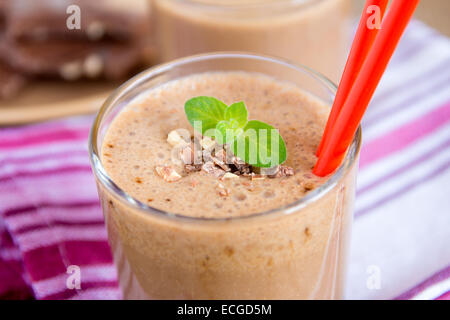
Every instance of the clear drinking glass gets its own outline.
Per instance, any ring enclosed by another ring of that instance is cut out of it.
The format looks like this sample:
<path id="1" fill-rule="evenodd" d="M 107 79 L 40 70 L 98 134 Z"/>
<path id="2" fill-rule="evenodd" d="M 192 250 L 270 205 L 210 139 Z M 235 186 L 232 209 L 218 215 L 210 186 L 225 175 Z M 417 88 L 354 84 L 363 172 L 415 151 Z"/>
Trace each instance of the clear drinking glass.
<path id="1" fill-rule="evenodd" d="M 160 63 L 190 55 L 218 51 L 241 51 L 272 55 L 305 65 L 318 71 L 337 82 L 343 68 L 349 47 L 349 26 L 351 18 L 351 0 L 151 0 L 154 27 Z"/>
<path id="2" fill-rule="evenodd" d="M 264 74 L 281 81 L 287 81 L 331 105 L 337 87 L 313 70 L 269 57 L 240 53 L 216 53 L 189 57 L 152 68 L 136 76 L 117 89 L 106 101 L 100 111 L 91 130 L 90 141 L 90 156 L 97 183 L 107 228 L 109 240 L 119 275 L 119 281 L 125 298 L 130 299 L 341 299 L 343 294 L 351 230 L 357 166 L 361 140 L 361 130 L 359 129 L 342 164 L 323 185 L 307 194 L 304 198 L 278 209 L 236 218 L 193 218 L 159 210 L 132 198 L 111 180 L 104 168 L 99 153 L 105 133 L 115 117 L 132 100 L 147 91 L 182 77 L 205 72 L 234 70 Z"/>

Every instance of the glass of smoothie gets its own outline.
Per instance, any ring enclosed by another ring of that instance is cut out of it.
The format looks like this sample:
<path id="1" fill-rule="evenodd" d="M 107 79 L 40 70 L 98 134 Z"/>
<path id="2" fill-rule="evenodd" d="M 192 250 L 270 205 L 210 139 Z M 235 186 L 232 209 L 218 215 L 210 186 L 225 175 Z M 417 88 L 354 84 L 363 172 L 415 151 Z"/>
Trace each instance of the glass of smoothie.
<path id="1" fill-rule="evenodd" d="M 273 55 L 313 68 L 336 82 L 339 78 L 347 56 L 349 45 L 349 25 L 351 18 L 351 0 L 151 0 L 154 28 L 160 62 L 166 62 L 177 58 L 200 53 L 219 51 L 242 51 Z"/>
<path id="2" fill-rule="evenodd" d="M 90 135 L 90 156 L 104 213 L 109 239 L 119 276 L 119 281 L 125 299 L 342 299 L 343 295 L 351 230 L 357 168 L 362 132 L 357 132 L 342 164 L 334 173 L 326 177 L 313 176 L 312 169 L 316 161 L 315 152 L 320 140 L 337 87 L 324 77 L 310 69 L 270 57 L 241 53 L 214 53 L 189 57 L 152 68 L 136 76 L 117 89 L 107 100 L 97 116 Z M 205 169 L 193 170 L 189 166 L 179 167 L 174 158 L 174 132 L 188 131 L 187 140 L 195 133 L 186 117 L 184 106 L 186 101 L 197 96 L 212 96 L 228 104 L 244 101 L 248 109 L 249 118 L 263 121 L 278 129 L 286 144 L 287 160 L 283 164 L 286 175 L 220 174 L 220 164 L 214 167 L 214 172 Z M 172 168 L 167 172 L 161 172 L 161 168 Z"/>

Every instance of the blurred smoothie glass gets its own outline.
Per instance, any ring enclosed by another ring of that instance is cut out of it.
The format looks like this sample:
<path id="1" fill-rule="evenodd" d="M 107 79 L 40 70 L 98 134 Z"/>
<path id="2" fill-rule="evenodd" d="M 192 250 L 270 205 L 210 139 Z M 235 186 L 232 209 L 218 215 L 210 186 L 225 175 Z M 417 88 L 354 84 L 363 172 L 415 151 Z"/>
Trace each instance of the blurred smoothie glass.
<path id="1" fill-rule="evenodd" d="M 349 23 L 351 16 L 351 0 L 151 0 L 160 63 L 195 54 L 218 51 L 245 51 L 275 56 L 305 65 L 320 72 L 335 82 L 339 79 L 344 65 L 349 44 Z"/>
<path id="2" fill-rule="evenodd" d="M 339 299 L 343 296 L 351 229 L 357 168 L 362 133 L 358 130 L 343 162 L 336 172 L 324 179 L 311 175 L 311 165 L 336 88 L 330 81 L 311 70 L 269 57 L 238 53 L 216 53 L 185 58 L 149 69 L 127 82 L 113 93 L 99 112 L 90 135 L 90 156 L 97 183 L 115 263 L 118 269 L 120 285 L 127 299 Z M 248 104 L 250 114 L 257 115 L 263 121 L 276 122 L 290 152 L 286 164 L 296 169 L 295 175 L 287 178 L 252 181 L 244 177 L 231 181 L 219 181 L 229 189 L 230 196 L 226 198 L 218 195 L 215 188 L 219 180 L 203 172 L 196 172 L 172 183 L 166 182 L 154 173 L 154 165 L 165 161 L 171 154 L 166 140 L 168 131 L 185 123 L 184 102 L 191 97 L 210 93 L 227 101 L 243 98 Z M 239 91 L 233 87 L 237 80 Z"/>

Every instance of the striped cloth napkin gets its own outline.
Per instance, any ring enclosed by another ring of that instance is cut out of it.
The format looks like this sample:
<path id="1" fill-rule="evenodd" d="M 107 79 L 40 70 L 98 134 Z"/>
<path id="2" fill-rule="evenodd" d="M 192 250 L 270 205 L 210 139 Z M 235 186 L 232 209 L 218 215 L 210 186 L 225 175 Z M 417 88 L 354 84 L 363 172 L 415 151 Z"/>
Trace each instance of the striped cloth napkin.
<path id="1" fill-rule="evenodd" d="M 3 288 L 4 282 L 0 278 L 0 297 L 12 295 L 16 296 L 24 281 L 28 284 L 37 299 L 117 299 L 121 297 L 117 285 L 117 275 L 113 264 L 93 176 L 89 164 L 87 148 L 88 133 L 93 117 L 78 118 L 18 128 L 4 129 L 0 134 L 0 219 L 6 226 L 7 232 L 12 236 L 15 246 L 8 240 L 0 245 L 0 260 L 15 276 L 16 282 Z M 69 289 L 66 282 L 73 271 L 70 266 L 80 267 L 82 290 Z M 8 239 L 4 229 L 3 238 Z"/>
<path id="2" fill-rule="evenodd" d="M 354 299 L 450 299 L 450 196 L 450 41 L 416 20 L 410 25 L 370 107 L 364 121 L 364 143 L 361 157 L 347 297 Z M 0 298 L 75 299 L 117 299 L 121 297 L 117 283 L 93 176 L 90 170 L 87 149 L 87 134 L 93 117 L 79 117 L 47 123 L 0 130 Z M 72 274 L 71 266 L 80 267 L 81 289 L 74 288 L 67 283 Z"/>
<path id="3" fill-rule="evenodd" d="M 424 299 L 449 298 L 450 294 L 450 110 L 450 40 L 417 21 L 413 21 L 408 28 L 382 80 L 372 103 L 363 119 L 363 148 L 361 154 L 348 289 L 348 298 L 386 299 L 391 298 L 405 299 L 418 298 Z"/>

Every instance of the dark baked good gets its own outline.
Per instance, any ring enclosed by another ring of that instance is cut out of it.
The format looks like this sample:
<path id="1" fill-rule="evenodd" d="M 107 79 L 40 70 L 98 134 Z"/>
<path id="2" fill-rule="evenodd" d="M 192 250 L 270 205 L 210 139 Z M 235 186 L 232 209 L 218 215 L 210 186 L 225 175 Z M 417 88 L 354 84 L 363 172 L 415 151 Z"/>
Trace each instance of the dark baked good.
<path id="1" fill-rule="evenodd" d="M 37 1 L 23 0 L 11 0 L 7 8 L 8 24 L 6 35 L 8 39 L 34 41 L 40 42 L 50 40 L 80 40 L 97 41 L 106 39 L 120 41 L 128 41 L 141 36 L 142 30 L 149 27 L 147 1 L 143 0 L 41 0 Z M 66 10 L 72 5 L 77 5 L 80 9 L 81 22 L 80 29 L 69 29 L 66 23 L 71 14 Z"/>

